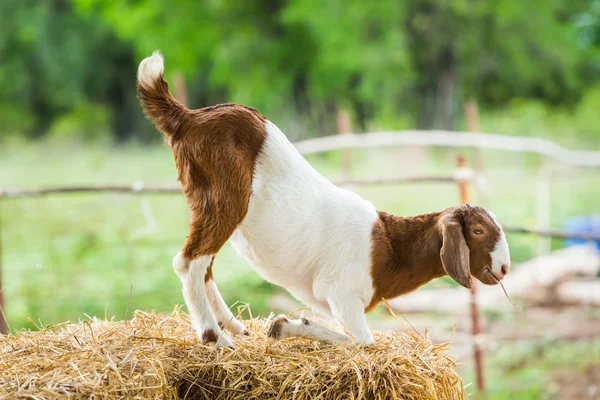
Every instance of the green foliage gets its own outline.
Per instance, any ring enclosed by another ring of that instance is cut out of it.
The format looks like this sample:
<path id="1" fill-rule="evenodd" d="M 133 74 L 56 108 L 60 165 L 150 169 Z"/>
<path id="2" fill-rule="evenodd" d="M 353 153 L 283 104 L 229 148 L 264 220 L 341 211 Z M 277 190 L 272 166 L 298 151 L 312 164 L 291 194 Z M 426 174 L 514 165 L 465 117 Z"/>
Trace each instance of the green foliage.
<path id="1" fill-rule="evenodd" d="M 7 0 L 0 3 L 0 117 L 8 105 L 24 118 L 12 118 L 0 127 L 0 135 L 17 130 L 34 136 L 46 133 L 55 119 L 76 112 L 80 104 L 100 104 L 110 112 L 111 130 L 120 141 L 130 137 L 159 140 L 148 123 L 144 122 L 135 99 L 134 75 L 138 61 L 158 48 L 166 55 L 167 75 L 183 71 L 189 92 L 190 105 L 196 107 L 230 100 L 254 106 L 268 115 L 277 115 L 277 120 L 290 122 L 292 138 L 332 133 L 336 110 L 343 108 L 352 112 L 358 130 L 395 127 L 456 128 L 460 123 L 464 99 L 475 98 L 486 112 L 513 107 L 514 100 L 539 102 L 553 115 L 556 110 L 567 115 L 600 77 L 600 2 L 596 0 L 473 1 L 385 0 L 374 2 L 344 1 L 259 0 L 243 1 L 182 0 L 173 4 L 159 0 L 23 0 Z M 588 138 L 596 134 L 591 111 L 586 111 L 580 126 L 572 128 L 575 135 Z M 586 96 L 585 110 L 598 108 L 598 98 Z"/>
<path id="2" fill-rule="evenodd" d="M 36 125 L 36 116 L 29 110 L 18 105 L 7 103 L 0 103 L 0 121 L 2 121 L 2 132 L 6 135 L 13 134 L 17 134 L 30 131 Z"/>
<path id="3" fill-rule="evenodd" d="M 570 109 L 557 109 L 540 101 L 530 101 L 519 98 L 513 99 L 507 106 L 492 112 L 482 113 L 482 129 L 486 132 L 512 135 L 539 136 L 554 140 L 568 147 L 578 147 L 586 149 L 593 148 L 600 148 L 600 126 L 598 122 L 600 99 L 600 84 L 590 88 L 576 105 Z"/>
<path id="4" fill-rule="evenodd" d="M 111 113 L 107 108 L 100 105 L 82 103 L 74 105 L 72 110 L 65 114 L 58 116 L 52 123 L 48 131 L 49 139 L 65 142 L 90 141 L 101 141 L 108 142 L 111 136 Z"/>
<path id="5" fill-rule="evenodd" d="M 103 24 L 83 17 L 73 11 L 70 2 L 59 0 L 40 1 L 26 0 L 7 0 L 0 3 L 0 61 L 0 105 L 8 104 L 27 117 L 26 122 L 8 129 L 0 125 L 0 135 L 17 129 L 28 135 L 40 135 L 47 132 L 54 119 L 59 118 L 65 113 L 76 112 L 82 103 L 108 103 L 112 115 L 121 117 L 120 110 L 138 112 L 131 81 L 132 71 L 136 65 L 130 49 L 122 42 L 115 40 L 115 35 Z"/>

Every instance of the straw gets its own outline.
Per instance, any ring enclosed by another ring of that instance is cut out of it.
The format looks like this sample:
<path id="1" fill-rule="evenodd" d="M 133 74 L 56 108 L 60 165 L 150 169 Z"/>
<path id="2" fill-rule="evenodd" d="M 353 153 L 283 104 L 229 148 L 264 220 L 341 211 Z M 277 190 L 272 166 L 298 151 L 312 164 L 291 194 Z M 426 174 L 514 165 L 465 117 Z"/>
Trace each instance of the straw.
<path id="1" fill-rule="evenodd" d="M 520 306 L 513 302 L 505 288 L 503 284 L 490 269 L 486 269 L 486 273 L 487 272 L 495 279 L 497 283 L 499 283 L 505 295 L 505 296 L 510 303 L 519 310 L 521 316 L 525 315 L 524 314 L 522 309 Z"/>
<path id="2" fill-rule="evenodd" d="M 251 335 L 234 338 L 236 350 L 218 349 L 198 342 L 187 315 L 176 308 L 170 315 L 163 315 L 152 312 L 136 311 L 132 320 L 127 323 L 93 318 L 77 323 L 66 323 L 36 331 L 23 331 L 0 338 L 0 398 L 23 399 L 93 398 L 112 399 L 180 398 L 193 399 L 383 399 L 465 399 L 461 378 L 455 373 L 456 361 L 446 353 L 448 344 L 434 344 L 425 336 L 414 331 L 392 332 L 374 332 L 375 344 L 364 348 L 351 343 L 334 345 L 300 339 L 272 340 L 266 336 L 265 320 L 257 318 L 243 321 Z"/>

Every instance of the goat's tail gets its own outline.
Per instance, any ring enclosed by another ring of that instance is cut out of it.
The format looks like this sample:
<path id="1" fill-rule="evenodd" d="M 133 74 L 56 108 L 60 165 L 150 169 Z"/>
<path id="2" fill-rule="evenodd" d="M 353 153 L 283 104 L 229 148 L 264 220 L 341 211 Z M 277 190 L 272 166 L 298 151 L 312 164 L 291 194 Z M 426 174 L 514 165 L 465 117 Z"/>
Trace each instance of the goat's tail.
<path id="1" fill-rule="evenodd" d="M 177 134 L 180 128 L 189 117 L 189 110 L 172 96 L 169 90 L 168 84 L 164 78 L 164 61 L 162 55 L 156 50 L 151 56 L 142 60 L 139 66 L 137 74 L 137 93 L 145 115 L 151 120 L 160 131 L 164 133 L 170 143 Z"/>

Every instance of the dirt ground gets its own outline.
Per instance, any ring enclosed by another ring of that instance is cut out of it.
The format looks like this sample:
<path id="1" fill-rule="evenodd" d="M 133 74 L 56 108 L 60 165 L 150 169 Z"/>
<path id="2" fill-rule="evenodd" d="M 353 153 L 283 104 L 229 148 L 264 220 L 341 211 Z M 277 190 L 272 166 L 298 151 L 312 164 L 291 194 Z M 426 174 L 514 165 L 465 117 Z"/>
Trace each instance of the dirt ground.
<path id="1" fill-rule="evenodd" d="M 595 364 L 588 367 L 584 374 L 578 373 L 572 373 L 558 374 L 551 380 L 557 385 L 559 392 L 559 398 L 565 400 L 595 400 L 600 399 L 600 364 Z"/>

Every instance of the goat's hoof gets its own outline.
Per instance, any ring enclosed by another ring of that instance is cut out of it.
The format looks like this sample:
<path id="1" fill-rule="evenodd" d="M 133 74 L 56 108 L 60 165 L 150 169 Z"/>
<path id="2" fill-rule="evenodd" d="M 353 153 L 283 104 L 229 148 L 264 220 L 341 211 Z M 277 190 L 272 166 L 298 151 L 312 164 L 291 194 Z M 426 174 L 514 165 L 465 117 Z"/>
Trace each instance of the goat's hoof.
<path id="1" fill-rule="evenodd" d="M 246 328 L 241 322 L 236 319 L 233 319 L 226 323 L 224 328 L 234 336 L 247 334 L 247 330 Z"/>
<path id="2" fill-rule="evenodd" d="M 289 321 L 285 315 L 280 315 L 274 319 L 267 333 L 268 338 L 269 337 L 277 340 L 281 338 L 282 336 L 284 325 L 288 323 Z"/>
<path id="3" fill-rule="evenodd" d="M 220 332 L 220 335 L 212 329 L 208 329 L 202 332 L 201 338 L 201 342 L 204 344 L 216 343 L 215 344 L 216 349 L 225 348 L 233 349 L 235 348 L 234 344 L 231 339 L 226 336 L 224 332 Z"/>
<path id="4" fill-rule="evenodd" d="M 225 334 L 222 334 L 217 342 L 215 347 L 218 349 L 225 348 L 229 348 L 227 349 L 234 350 L 235 346 L 232 340 L 228 338 Z"/>
<path id="5" fill-rule="evenodd" d="M 356 342 L 357 345 L 362 348 L 367 347 L 371 345 L 375 342 L 373 337 L 372 336 L 363 339 Z"/>

